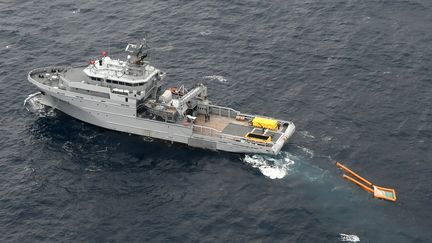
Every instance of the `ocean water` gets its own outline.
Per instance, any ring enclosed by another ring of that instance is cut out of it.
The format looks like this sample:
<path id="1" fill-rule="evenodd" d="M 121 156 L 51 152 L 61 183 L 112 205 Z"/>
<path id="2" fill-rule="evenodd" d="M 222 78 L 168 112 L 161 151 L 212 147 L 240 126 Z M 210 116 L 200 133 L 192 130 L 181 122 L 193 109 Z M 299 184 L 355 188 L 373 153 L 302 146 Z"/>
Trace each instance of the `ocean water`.
<path id="1" fill-rule="evenodd" d="M 318 0 L 250 1 L 46 1 L 2 0 L 0 4 L 0 130 L 0 242 L 191 242 L 432 242 L 432 237 L 432 162 L 432 0 L 322 1 Z M 296 122 L 297 131 L 279 156 L 249 155 L 207 151 L 102 129 L 71 118 L 57 110 L 42 108 L 28 111 L 23 105 L 24 99 L 37 91 L 27 80 L 27 73 L 33 68 L 56 63 L 84 64 L 104 50 L 121 59 L 125 43 L 138 41 L 146 35 L 150 45 L 150 59 L 153 64 L 168 73 L 167 82 L 170 86 L 181 83 L 190 86 L 200 81 L 208 85 L 210 98 L 216 103 L 249 113 L 262 114 Z M 342 172 L 334 166 L 338 160 L 378 185 L 396 188 L 398 201 L 394 203 L 378 200 L 340 177 Z"/>

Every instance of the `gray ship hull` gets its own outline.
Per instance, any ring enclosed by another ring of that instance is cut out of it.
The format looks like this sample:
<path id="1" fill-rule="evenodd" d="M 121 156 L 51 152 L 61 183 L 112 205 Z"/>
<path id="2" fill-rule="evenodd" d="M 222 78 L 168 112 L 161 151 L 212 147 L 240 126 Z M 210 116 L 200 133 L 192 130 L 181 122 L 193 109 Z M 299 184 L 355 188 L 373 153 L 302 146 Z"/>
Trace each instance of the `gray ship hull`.
<path id="1" fill-rule="evenodd" d="M 153 120 L 117 114 L 100 109 L 100 101 L 92 101 L 80 95 L 74 94 L 64 94 L 68 91 L 57 91 L 50 87 L 44 87 L 39 84 L 38 86 L 44 95 L 41 95 L 39 101 L 44 105 L 52 107 L 59 110 L 68 115 L 84 122 L 97 126 L 117 131 L 169 141 L 173 142 L 186 144 L 190 146 L 199 148 L 232 152 L 239 153 L 254 153 L 277 154 L 279 150 L 274 151 L 271 147 L 262 148 L 258 146 L 239 142 L 238 143 L 225 139 L 215 138 L 193 133 L 193 128 L 175 124 L 169 124 Z"/>
<path id="2" fill-rule="evenodd" d="M 140 117 L 136 113 L 136 108 L 128 106 L 122 103 L 117 103 L 108 98 L 98 97 L 70 91 L 38 81 L 29 74 L 28 80 L 35 85 L 42 92 L 38 101 L 44 105 L 52 107 L 61 111 L 68 115 L 84 122 L 108 129 L 143 136 L 184 144 L 194 147 L 205 149 L 225 151 L 239 153 L 254 153 L 277 154 L 293 133 L 295 128 L 293 123 L 290 122 L 283 134 L 270 146 L 264 146 L 254 143 L 245 142 L 245 138 L 229 136 L 213 129 L 203 127 L 191 124 L 185 124 L 171 123 Z"/>

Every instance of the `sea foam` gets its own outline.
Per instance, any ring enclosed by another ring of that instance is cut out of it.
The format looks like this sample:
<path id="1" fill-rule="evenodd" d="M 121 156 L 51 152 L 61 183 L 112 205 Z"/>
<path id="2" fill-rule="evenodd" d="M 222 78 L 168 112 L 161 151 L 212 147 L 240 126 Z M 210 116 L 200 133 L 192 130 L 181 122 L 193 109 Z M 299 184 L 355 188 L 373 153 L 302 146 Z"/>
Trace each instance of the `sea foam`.
<path id="1" fill-rule="evenodd" d="M 340 240 L 346 242 L 360 242 L 360 238 L 356 235 L 351 235 L 340 233 Z"/>
<path id="2" fill-rule="evenodd" d="M 290 159 L 289 153 L 282 152 L 280 156 L 275 157 L 264 155 L 245 155 L 243 161 L 248 164 L 255 168 L 258 168 L 263 175 L 271 179 L 281 179 L 288 175 L 293 166 L 295 162 Z"/>
<path id="3" fill-rule="evenodd" d="M 227 79 L 224 77 L 220 75 L 208 75 L 210 76 L 205 76 L 202 78 L 207 79 L 214 80 L 218 81 L 222 83 L 227 83 Z"/>
<path id="4" fill-rule="evenodd" d="M 50 117 L 55 116 L 55 113 L 54 108 L 48 107 L 42 104 L 39 100 L 40 91 L 35 93 L 31 94 L 24 100 L 24 104 L 25 109 L 31 112 L 36 114 L 40 117 Z"/>

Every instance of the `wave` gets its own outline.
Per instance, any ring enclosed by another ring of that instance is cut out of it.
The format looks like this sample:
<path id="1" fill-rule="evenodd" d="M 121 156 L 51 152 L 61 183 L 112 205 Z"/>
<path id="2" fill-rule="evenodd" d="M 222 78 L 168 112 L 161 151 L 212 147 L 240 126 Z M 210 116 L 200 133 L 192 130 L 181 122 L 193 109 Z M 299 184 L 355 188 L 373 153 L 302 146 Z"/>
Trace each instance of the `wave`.
<path id="1" fill-rule="evenodd" d="M 142 138 L 143 141 L 148 142 L 153 142 L 154 140 L 152 137 L 144 136 Z"/>
<path id="2" fill-rule="evenodd" d="M 313 139 L 316 138 L 307 131 L 299 131 L 299 135 L 300 133 L 303 137 L 307 138 L 311 138 Z"/>
<path id="3" fill-rule="evenodd" d="M 356 235 L 350 235 L 341 233 L 339 234 L 340 236 L 340 240 L 346 242 L 360 242 L 360 238 Z"/>
<path id="4" fill-rule="evenodd" d="M 228 82 L 226 78 L 220 75 L 208 75 L 210 76 L 205 76 L 202 78 L 207 79 L 214 80 L 218 81 L 222 83 L 226 83 Z"/>
<path id="5" fill-rule="evenodd" d="M 288 175 L 292 168 L 295 163 L 291 158 L 290 160 L 290 154 L 285 152 L 281 152 L 281 155 L 276 156 L 258 155 L 245 155 L 243 161 L 249 164 L 254 168 L 258 168 L 263 175 L 271 179 L 281 179 Z"/>
<path id="6" fill-rule="evenodd" d="M 74 150 L 73 145 L 73 143 L 69 141 L 66 141 L 62 146 L 63 150 L 64 150 L 70 154 L 73 154 Z"/>
<path id="7" fill-rule="evenodd" d="M 160 51 L 170 51 L 174 49 L 174 46 L 170 45 L 166 45 L 168 46 L 159 47 L 151 48 L 151 50 Z"/>
<path id="8" fill-rule="evenodd" d="M 103 149 L 95 151 L 95 153 L 103 153 L 108 152 L 108 147 L 106 147 Z"/>
<path id="9" fill-rule="evenodd" d="M 202 30 L 199 34 L 203 36 L 207 36 L 213 33 L 211 32 L 213 31 L 207 30 L 203 31 Z"/>
<path id="10" fill-rule="evenodd" d="M 36 93 L 31 94 L 25 99 L 23 104 L 26 110 L 35 114 L 36 114 L 40 117 L 50 117 L 55 116 L 55 112 L 54 108 L 43 105 L 40 101 L 40 97 L 41 93 L 40 92 L 36 92 Z"/>
<path id="11" fill-rule="evenodd" d="M 300 148 L 308 157 L 313 158 L 314 156 L 314 151 L 305 147 L 299 146 L 296 147 Z"/>
<path id="12" fill-rule="evenodd" d="M 103 168 L 93 165 L 89 165 L 91 166 L 86 167 L 84 170 L 88 172 L 98 172 L 103 171 Z"/>

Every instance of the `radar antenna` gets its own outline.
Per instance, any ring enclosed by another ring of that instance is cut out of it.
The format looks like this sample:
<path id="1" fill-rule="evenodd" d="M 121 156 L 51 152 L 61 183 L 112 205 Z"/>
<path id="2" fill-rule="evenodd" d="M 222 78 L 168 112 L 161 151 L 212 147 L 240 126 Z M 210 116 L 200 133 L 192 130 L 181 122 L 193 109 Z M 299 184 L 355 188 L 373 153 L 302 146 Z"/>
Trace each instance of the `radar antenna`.
<path id="1" fill-rule="evenodd" d="M 139 65 L 143 65 L 144 63 L 144 59 L 147 57 L 148 53 L 148 47 L 147 42 L 145 38 L 143 38 L 142 42 L 139 44 L 128 44 L 128 46 L 126 48 L 126 52 L 130 53 L 128 56 L 129 63 Z M 145 49 L 145 54 L 143 51 L 144 47 Z"/>
<path id="2" fill-rule="evenodd" d="M 142 65 L 143 60 L 147 57 L 148 53 L 148 46 L 146 38 L 144 37 L 141 44 L 140 43 L 140 48 L 137 54 L 138 63 L 139 61 Z M 144 46 L 145 44 L 145 53 L 142 52 Z"/>

